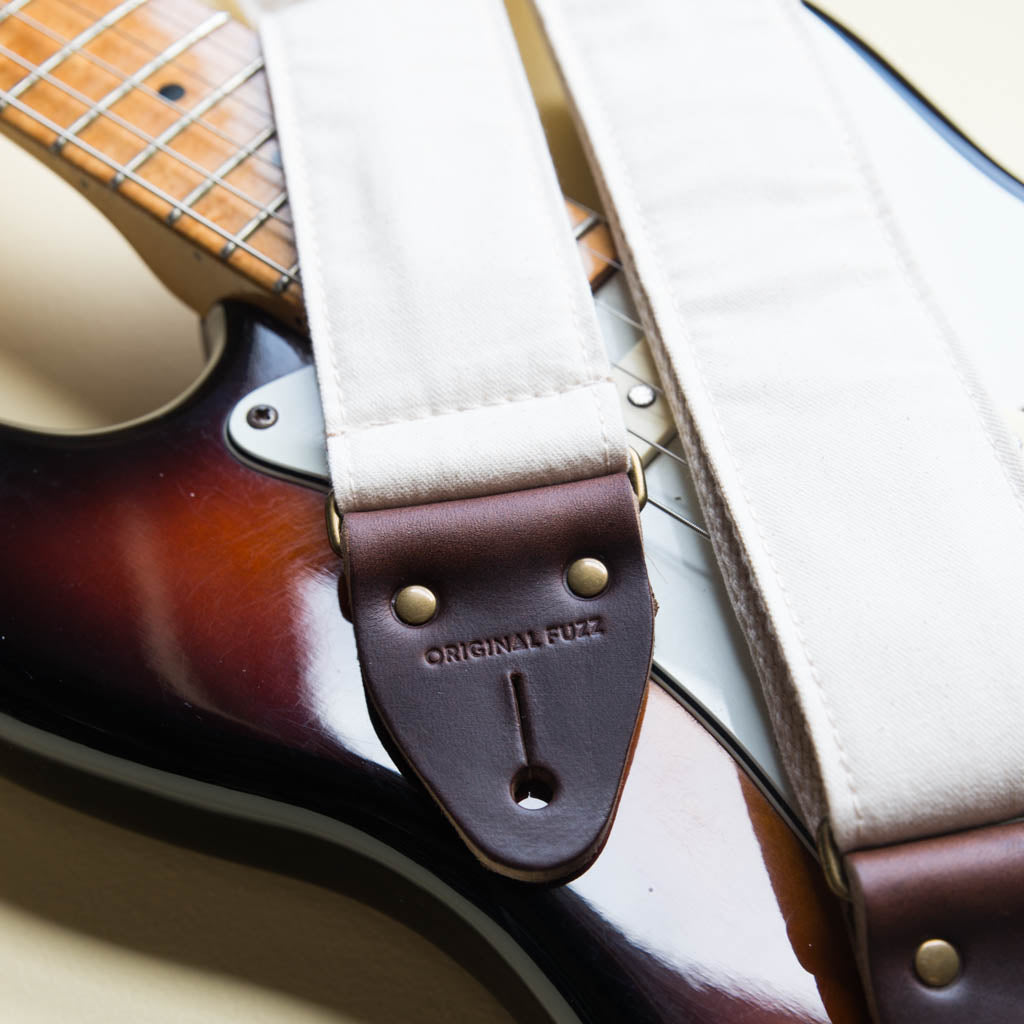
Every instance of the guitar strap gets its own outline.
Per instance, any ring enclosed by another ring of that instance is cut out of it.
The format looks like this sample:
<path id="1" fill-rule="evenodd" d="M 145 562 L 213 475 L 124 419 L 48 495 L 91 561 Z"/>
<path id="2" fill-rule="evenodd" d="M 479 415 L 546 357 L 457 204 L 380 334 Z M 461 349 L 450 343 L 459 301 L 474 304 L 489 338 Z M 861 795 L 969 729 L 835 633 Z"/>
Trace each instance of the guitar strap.
<path id="1" fill-rule="evenodd" d="M 402 0 L 370 4 L 305 0 L 268 14 L 260 26 L 301 257 L 302 279 L 321 387 L 332 482 L 341 512 L 471 497 L 592 477 L 626 469 L 627 450 L 618 400 L 541 128 L 503 9 L 496 1 L 424 3 Z"/>
<path id="2" fill-rule="evenodd" d="M 595 856 L 608 832 L 635 738 L 651 655 L 653 613 L 622 419 L 590 296 L 524 71 L 500 0 L 299 1 L 269 6 L 259 23 L 288 184 L 326 427 L 328 458 L 337 512 L 335 545 L 345 561 L 343 603 L 353 618 L 365 684 L 382 738 L 401 766 L 421 779 L 476 855 L 496 870 L 526 879 L 554 879 L 580 870 Z"/>
<path id="3" fill-rule="evenodd" d="M 1019 457 L 905 245 L 805 27 L 811 15 L 794 0 L 535 0 L 573 102 L 686 448 L 717 553 L 765 690 L 779 746 L 809 825 L 820 828 L 834 883 L 853 897 L 859 958 L 880 1022 L 1016 1020 L 1024 1001 L 1024 824 L 1003 824 L 1024 813 L 1024 475 Z"/>

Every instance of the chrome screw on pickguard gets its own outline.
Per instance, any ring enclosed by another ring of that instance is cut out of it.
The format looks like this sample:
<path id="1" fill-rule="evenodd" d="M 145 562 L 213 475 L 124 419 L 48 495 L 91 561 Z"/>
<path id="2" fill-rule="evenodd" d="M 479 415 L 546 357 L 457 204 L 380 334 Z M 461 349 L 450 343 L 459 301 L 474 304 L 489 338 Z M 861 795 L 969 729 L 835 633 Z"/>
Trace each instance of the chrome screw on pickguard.
<path id="1" fill-rule="evenodd" d="M 259 404 L 250 408 L 246 415 L 246 420 L 249 426 L 255 429 L 265 429 L 274 425 L 278 419 L 278 413 L 275 407 L 265 404 Z"/>
<path id="2" fill-rule="evenodd" d="M 631 387 L 627 393 L 627 400 L 634 406 L 640 408 L 646 408 L 652 405 L 655 401 L 657 396 L 654 388 L 647 384 L 640 383 Z"/>

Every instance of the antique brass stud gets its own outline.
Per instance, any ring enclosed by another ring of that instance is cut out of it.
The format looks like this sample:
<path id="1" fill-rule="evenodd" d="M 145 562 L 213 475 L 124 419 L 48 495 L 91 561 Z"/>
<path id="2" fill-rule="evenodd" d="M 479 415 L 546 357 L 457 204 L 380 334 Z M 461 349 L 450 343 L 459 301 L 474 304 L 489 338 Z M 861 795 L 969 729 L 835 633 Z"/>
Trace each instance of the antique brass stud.
<path id="1" fill-rule="evenodd" d="M 417 626 L 428 622 L 436 612 L 438 604 L 437 599 L 433 592 L 427 588 L 419 585 L 412 585 L 403 588 L 397 592 L 393 600 L 393 605 L 395 613 L 400 620 L 409 625 Z"/>
<path id="2" fill-rule="evenodd" d="M 600 560 L 594 558 L 586 557 L 575 561 L 569 566 L 566 577 L 566 581 L 569 588 L 577 596 L 586 598 L 595 597 L 605 589 L 608 583 L 609 575 L 607 568 Z"/>
<path id="3" fill-rule="evenodd" d="M 915 972 L 922 983 L 931 987 L 939 988 L 947 986 L 956 978 L 960 971 L 960 956 L 955 947 L 947 941 L 940 939 L 928 939 L 917 948 L 914 958 Z"/>

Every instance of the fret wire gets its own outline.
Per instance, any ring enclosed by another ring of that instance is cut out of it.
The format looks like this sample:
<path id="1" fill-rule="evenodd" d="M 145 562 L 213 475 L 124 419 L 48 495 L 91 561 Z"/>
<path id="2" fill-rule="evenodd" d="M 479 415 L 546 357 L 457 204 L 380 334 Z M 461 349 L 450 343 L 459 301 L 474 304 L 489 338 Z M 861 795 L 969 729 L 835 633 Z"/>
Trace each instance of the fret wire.
<path id="1" fill-rule="evenodd" d="M 56 134 L 60 134 L 66 130 L 19 99 L 7 97 L 9 105 L 20 111 L 32 120 Z M 88 154 L 114 171 L 123 170 L 122 166 L 85 140 L 77 137 L 67 139 Z M 126 176 L 140 187 L 174 208 L 180 205 L 178 201 L 158 187 L 147 181 L 134 172 L 129 172 Z M 182 213 L 227 241 L 233 240 L 232 234 L 205 216 L 191 209 L 185 209 Z M 271 269 L 283 275 L 291 276 L 285 267 L 243 241 L 240 248 Z M 5 96 L 4 90 L 0 90 L 0 99 Z"/>
<path id="2" fill-rule="evenodd" d="M 127 95 L 142 81 L 186 51 L 192 46 L 230 20 L 230 16 L 224 11 L 213 15 L 141 67 L 98 101 L 66 130 L 66 134 L 70 136 L 78 135 L 98 118 L 111 106 Z M 53 145 L 54 152 L 59 152 L 66 140 L 63 133 Z"/>
<path id="3" fill-rule="evenodd" d="M 274 285 L 274 291 L 279 294 L 286 289 L 293 280 L 296 283 L 301 283 L 301 276 L 299 268 L 299 264 L 296 260 L 289 269 L 289 277 L 281 276 Z"/>
<path id="4" fill-rule="evenodd" d="M 19 10 L 12 13 L 12 17 L 60 44 L 68 42 L 65 38 L 31 16 Z M 137 89 L 157 102 L 174 110 L 180 115 L 187 115 L 190 108 L 168 99 L 157 91 L 141 81 L 136 85 Z M 126 79 L 124 72 L 120 69 L 87 50 L 81 50 L 78 56 L 121 81 Z M 216 126 L 207 121 L 197 121 L 202 127 L 233 147 L 238 148 L 241 143 Z M 277 173 L 281 172 L 279 166 L 269 159 L 254 153 L 254 159 L 273 169 Z"/>
<path id="5" fill-rule="evenodd" d="M 240 149 L 230 156 L 180 201 L 179 205 L 166 216 L 167 223 L 174 224 L 180 217 L 186 208 L 190 207 L 210 191 L 225 176 L 250 157 L 276 134 L 276 128 L 272 125 L 263 129 Z M 284 218 L 278 218 L 284 223 L 291 224 Z"/>
<path id="6" fill-rule="evenodd" d="M 162 151 L 172 158 L 203 176 L 204 182 L 208 180 L 210 189 L 218 184 L 247 204 L 261 211 L 265 209 L 262 203 L 219 176 L 216 171 L 211 174 L 206 168 L 149 135 L 119 115 L 106 109 L 101 115 L 124 128 L 150 145 L 118 171 L 109 183 L 115 189 L 125 181 L 125 170 L 135 170 L 143 161 L 137 158 L 148 152 Z M 89 97 L 46 72 L 39 77 L 66 94 L 87 106 L 91 104 Z M 33 67 L 30 63 L 0 43 L 0 55 L 24 67 Z M 291 229 L 291 222 L 278 214 L 270 213 L 275 218 Z M 272 127 L 264 131 L 274 133 Z M 177 127 L 177 121 L 171 128 Z"/>
<path id="7" fill-rule="evenodd" d="M 152 54 L 157 54 L 155 47 L 148 41 L 128 31 L 122 26 L 112 28 L 112 33 Z M 170 10 L 162 6 L 155 12 L 156 16 L 161 18 L 184 30 L 186 23 L 173 15 L 173 6 Z M 93 13 L 73 0 L 56 0 L 64 6 L 75 10 L 88 17 L 94 17 Z M 242 55 L 237 51 L 218 43 L 217 47 L 227 55 L 240 60 Z M 258 113 L 266 115 L 266 111 L 246 101 L 238 101 Z M 206 85 L 213 87 L 215 83 L 209 81 L 198 71 L 192 74 Z"/>
<path id="8" fill-rule="evenodd" d="M 268 204 L 266 208 L 256 215 L 234 234 L 234 238 L 223 246 L 220 254 L 222 258 L 227 259 L 235 250 L 239 244 L 247 239 L 257 230 L 279 209 L 287 202 L 287 191 L 282 191 Z"/>
<path id="9" fill-rule="evenodd" d="M 40 64 L 32 66 L 31 72 L 7 90 L 9 95 L 16 97 L 20 95 L 79 50 L 115 24 L 119 20 L 143 5 L 148 0 L 125 0 L 63 45 L 54 53 Z"/>

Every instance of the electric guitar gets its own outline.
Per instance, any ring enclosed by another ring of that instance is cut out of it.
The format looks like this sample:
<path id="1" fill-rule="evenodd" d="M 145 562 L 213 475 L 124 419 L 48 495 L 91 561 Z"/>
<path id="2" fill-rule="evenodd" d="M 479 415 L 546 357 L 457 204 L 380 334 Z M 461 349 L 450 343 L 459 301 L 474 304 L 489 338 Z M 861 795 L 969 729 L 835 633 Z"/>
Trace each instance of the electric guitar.
<path id="1" fill-rule="evenodd" d="M 838 899 L 830 893 L 777 761 L 751 664 L 721 584 L 679 446 L 603 221 L 585 207 L 567 201 L 567 221 L 588 274 L 634 444 L 647 468 L 646 546 L 660 611 L 648 707 L 612 834 L 596 863 L 569 884 L 542 888 L 500 878 L 476 863 L 418 784 L 400 773 L 379 741 L 364 699 L 352 632 L 338 608 L 339 562 L 326 542 L 323 431 L 303 313 L 302 288 L 258 41 L 245 26 L 190 0 L 11 0 L 0 6 L 0 127 L 94 201 L 185 300 L 205 314 L 208 371 L 172 409 L 114 430 L 74 437 L 0 427 L 0 737 L 65 764 L 200 807 L 321 837 L 374 861 L 389 884 L 411 886 L 514 970 L 524 985 L 523 1018 L 568 1021 L 863 1022 L 867 1017 Z M 934 249 L 931 273 L 954 281 L 974 255 L 947 232 L 973 230 L 1003 240 L 1021 236 L 1024 208 L 958 155 L 836 39 L 837 68 L 859 101 L 880 155 L 893 131 L 904 140 L 895 168 L 881 169 L 907 216 L 911 240 Z M 995 281 L 959 288 L 950 315 L 1013 325 L 1024 304 Z M 995 331 L 989 360 L 1003 367 L 1005 392 L 1024 386 L 1010 328 Z M 929 204 L 954 191 L 969 227 L 935 228 Z"/>

